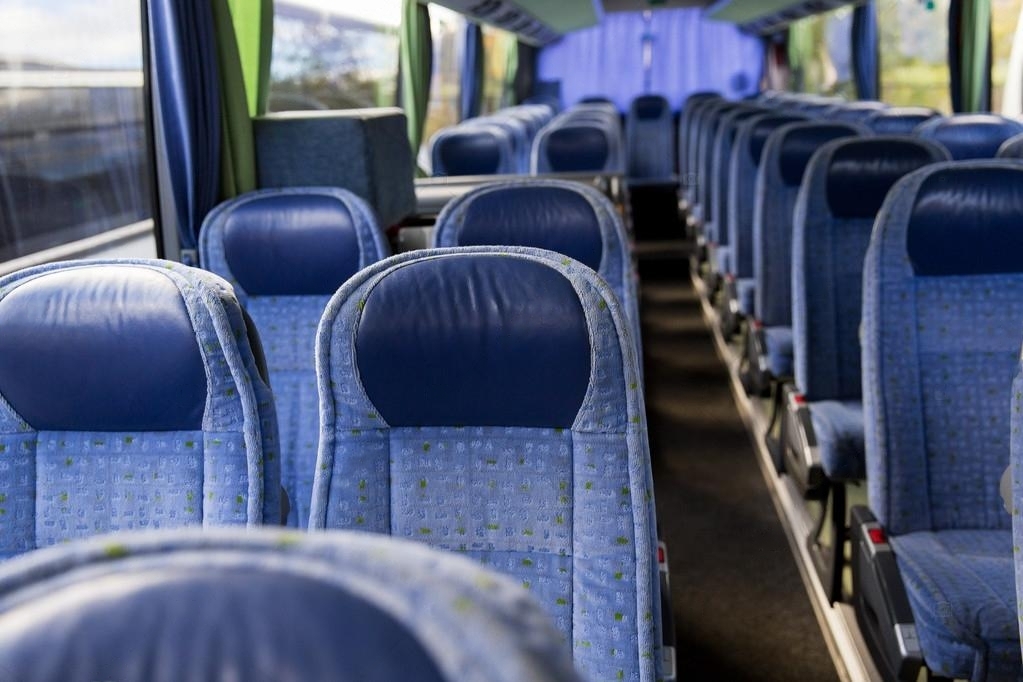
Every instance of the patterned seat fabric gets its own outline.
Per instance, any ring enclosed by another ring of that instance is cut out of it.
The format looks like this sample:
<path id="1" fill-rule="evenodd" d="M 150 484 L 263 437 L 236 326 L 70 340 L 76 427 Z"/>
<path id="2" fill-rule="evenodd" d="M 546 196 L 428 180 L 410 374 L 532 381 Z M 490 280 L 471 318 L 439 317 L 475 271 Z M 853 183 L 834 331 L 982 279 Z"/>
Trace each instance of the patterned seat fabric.
<path id="1" fill-rule="evenodd" d="M 997 154 L 997 158 L 1018 159 L 1023 159 L 1023 132 L 1006 140 L 999 148 Z"/>
<path id="2" fill-rule="evenodd" d="M 882 102 L 866 100 L 855 100 L 834 105 L 825 111 L 823 117 L 827 120 L 839 121 L 860 124 L 865 124 L 868 119 L 877 112 L 886 110 L 889 106 Z"/>
<path id="3" fill-rule="evenodd" d="M 673 115 L 667 99 L 658 95 L 642 95 L 632 101 L 626 121 L 625 143 L 628 156 L 627 174 L 630 178 L 643 179 L 671 179 L 674 175 L 674 165 L 673 152 L 674 142 Z"/>
<path id="4" fill-rule="evenodd" d="M 792 240 L 794 212 L 806 168 L 813 154 L 824 144 L 832 140 L 870 133 L 864 127 L 848 123 L 805 122 L 788 124 L 774 131 L 767 140 L 756 180 L 753 219 L 753 272 L 755 283 L 755 313 L 765 327 L 769 368 L 775 377 L 792 376 L 791 342 L 791 326 Z M 771 345 L 776 340 L 787 344 L 788 348 Z M 772 327 L 780 330 L 771 334 Z"/>
<path id="5" fill-rule="evenodd" d="M 111 530 L 201 525 L 278 523 L 280 516 L 280 476 L 272 398 L 259 373 L 237 302 L 223 282 L 206 273 L 164 261 L 81 261 L 31 268 L 0 279 L 0 437 L 0 452 L 7 453 L 0 474 L 0 559 L 30 550 Z"/>
<path id="6" fill-rule="evenodd" d="M 1023 302 L 1023 238 L 1018 217 L 1023 213 L 1023 168 L 1009 161 L 941 162 L 911 173 L 896 184 L 878 217 L 865 260 L 862 350 L 867 482 L 871 507 L 891 538 L 904 579 L 928 667 L 947 678 L 1014 679 L 1021 673 L 1019 644 L 1005 656 L 1004 640 L 1018 635 L 1011 594 L 1004 589 L 1012 584 L 1010 522 L 999 493 L 999 480 L 1009 460 L 1012 383 L 1018 363 Z"/>
<path id="7" fill-rule="evenodd" d="M 618 298 L 631 324 L 630 333 L 641 349 L 638 294 L 631 252 L 624 226 L 612 203 L 596 189 L 580 183 L 557 180 L 528 179 L 487 185 L 471 191 L 449 202 L 437 219 L 433 246 L 442 247 L 500 245 L 536 247 L 558 252 L 582 262 L 603 277 Z"/>
<path id="8" fill-rule="evenodd" d="M 201 265 L 229 282 L 254 322 L 263 343 L 279 419 L 281 468 L 284 486 L 290 500 L 289 527 L 307 527 L 319 432 L 319 412 L 314 361 L 315 332 L 330 296 L 356 271 L 389 255 L 387 243 L 368 204 L 350 192 L 333 188 L 297 188 L 254 191 L 226 202 L 213 210 L 204 222 L 200 237 Z"/>
<path id="9" fill-rule="evenodd" d="M 321 324 L 317 348 L 323 425 L 311 526 L 394 534 L 465 554 L 517 579 L 544 605 L 573 649 L 577 669 L 588 679 L 657 679 L 661 663 L 661 636 L 652 481 L 643 400 L 634 347 L 626 331 L 628 323 L 609 287 L 589 269 L 559 253 L 523 248 L 465 247 L 408 253 L 379 263 L 350 280 L 331 302 Z"/>
<path id="10" fill-rule="evenodd" d="M 864 121 L 865 125 L 877 135 L 910 135 L 918 125 L 934 118 L 939 118 L 940 114 L 935 110 L 924 107 L 891 107 L 871 113 Z"/>
<path id="11" fill-rule="evenodd" d="M 994 158 L 1002 144 L 1010 138 L 1023 132 L 1023 124 L 1015 120 L 992 114 L 958 114 L 943 118 L 932 118 L 918 125 L 914 130 L 914 134 L 921 138 L 937 142 L 946 148 L 954 160 Z"/>
<path id="12" fill-rule="evenodd" d="M 892 185 L 905 174 L 931 163 L 948 160 L 948 153 L 936 144 L 903 136 L 885 136 L 860 139 L 842 139 L 827 143 L 816 153 L 805 172 L 804 189 L 797 200 L 793 232 L 792 296 L 793 346 L 796 387 L 808 399 L 824 470 L 832 480 L 860 479 L 864 476 L 859 329 L 862 300 L 863 263 L 875 219 Z"/>
<path id="13" fill-rule="evenodd" d="M 691 108 L 688 100 L 686 105 L 687 109 L 683 116 L 689 115 L 686 125 L 685 149 L 680 148 L 680 165 L 683 171 L 683 177 L 682 181 L 685 197 L 691 212 L 696 212 L 699 201 L 699 188 L 703 179 L 699 176 L 699 159 L 700 141 L 703 136 L 703 128 L 709 117 L 709 112 L 716 111 L 717 105 L 725 101 L 721 96 L 702 97 L 693 102 Z"/>
<path id="14" fill-rule="evenodd" d="M 719 93 L 706 91 L 694 93 L 688 96 L 684 103 L 679 121 L 678 136 L 678 159 L 680 175 L 682 179 L 682 188 L 686 199 L 691 205 L 692 199 L 690 192 L 694 184 L 692 175 L 695 171 L 695 163 L 692 159 L 695 155 L 697 144 L 697 127 L 698 113 L 702 106 L 710 102 L 723 99 Z"/>
<path id="15" fill-rule="evenodd" d="M 6 563 L 0 570 L 0 668 L 5 678 L 22 682 L 120 680 L 200 682 L 210 680 L 337 680 L 397 679 L 433 682 L 448 680 L 569 682 L 576 679 L 568 652 L 546 614 L 513 582 L 460 557 L 390 538 L 351 533 L 302 534 L 276 529 L 242 532 L 220 529 L 115 534 L 55 548 Z"/>
<path id="16" fill-rule="evenodd" d="M 723 115 L 713 144 L 710 181 L 710 198 L 712 221 L 705 226 L 705 232 L 708 243 L 713 244 L 718 257 L 710 264 L 720 273 L 729 272 L 728 262 L 731 254 L 729 242 L 727 210 L 728 206 L 728 184 L 732 152 L 739 127 L 745 121 L 765 111 L 761 107 L 745 105 L 732 109 Z"/>

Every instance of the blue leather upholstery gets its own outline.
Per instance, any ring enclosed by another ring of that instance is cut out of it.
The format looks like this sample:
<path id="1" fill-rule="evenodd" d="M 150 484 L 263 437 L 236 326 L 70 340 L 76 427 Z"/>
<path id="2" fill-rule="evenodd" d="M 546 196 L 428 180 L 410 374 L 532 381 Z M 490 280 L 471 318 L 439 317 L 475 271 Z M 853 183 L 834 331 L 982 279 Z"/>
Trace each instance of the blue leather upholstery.
<path id="1" fill-rule="evenodd" d="M 632 101 L 626 123 L 626 147 L 628 156 L 627 173 L 630 178 L 649 178 L 660 179 L 673 177 L 674 173 L 673 149 L 674 145 L 673 115 L 667 99 L 658 95 L 642 95 Z"/>
<path id="2" fill-rule="evenodd" d="M 575 172 L 586 171 L 601 172 L 609 168 L 612 157 L 610 143 L 606 131 L 594 125 L 573 125 L 542 131 L 538 137 L 534 149 L 535 168 L 538 173 L 555 172 Z"/>
<path id="3" fill-rule="evenodd" d="M 319 432 L 319 421 L 314 359 L 315 329 L 330 296 L 356 271 L 389 255 L 388 245 L 367 204 L 348 191 L 326 188 L 298 188 L 289 190 L 266 190 L 249 193 L 222 204 L 207 217 L 200 236 L 200 256 L 203 266 L 229 281 L 253 320 L 264 344 L 269 372 L 280 419 L 280 451 L 283 482 L 290 501 L 289 526 L 306 527 Z"/>
<path id="4" fill-rule="evenodd" d="M 937 111 L 924 107 L 892 107 L 874 112 L 869 115 L 864 122 L 876 135 L 907 135 L 912 133 L 916 127 L 922 123 L 941 116 Z"/>
<path id="5" fill-rule="evenodd" d="M 531 179 L 491 184 L 471 191 L 451 201 L 437 218 L 433 244 L 438 247 L 497 245 L 536 247 L 558 252 L 580 261 L 600 274 L 616 294 L 631 323 L 631 332 L 640 349 L 639 299 L 629 243 L 625 228 L 613 205 L 597 190 L 580 183 L 557 180 Z"/>
<path id="6" fill-rule="evenodd" d="M 1009 516 L 1003 509 L 998 484 L 1009 458 L 1012 383 L 1018 367 L 1020 322 L 1023 317 L 1023 258 L 1015 271 L 989 274 L 973 265 L 985 249 L 989 258 L 1001 261 L 1005 242 L 994 236 L 997 219 L 1004 233 L 1018 232 L 1023 205 L 1023 167 L 1003 160 L 935 164 L 910 174 L 896 184 L 877 219 L 865 261 L 863 316 L 863 384 L 868 488 L 871 506 L 889 533 L 901 567 L 928 667 L 943 676 L 974 679 L 1015 679 L 1021 672 L 1016 612 L 1012 605 L 1012 545 Z M 944 264 L 926 274 L 911 263 L 908 244 L 931 231 L 948 246 L 954 229 L 960 231 L 954 248 L 964 252 L 962 269 Z M 930 217 L 938 204 L 950 208 L 954 198 L 957 212 L 940 223 Z M 988 209 L 1001 218 L 984 217 Z"/>
<path id="7" fill-rule="evenodd" d="M 923 122 L 914 129 L 914 134 L 924 139 L 932 140 L 946 147 L 954 160 L 994 158 L 1001 144 L 1011 137 L 1023 132 L 1023 123 L 994 114 L 957 114 L 946 118 L 936 118 Z"/>
<path id="8" fill-rule="evenodd" d="M 510 133 L 501 126 L 482 124 L 456 126 L 439 130 L 431 139 L 430 144 L 432 164 L 432 175 L 437 176 L 487 175 L 515 173 L 517 169 L 515 147 Z"/>
<path id="9" fill-rule="evenodd" d="M 591 269 L 554 252 L 520 248 L 464 247 L 403 254 L 366 269 L 346 284 L 331 301 L 320 327 L 319 353 L 322 435 L 311 527 L 357 529 L 406 537 L 460 552 L 515 577 L 541 601 L 573 648 L 577 670 L 589 679 L 656 680 L 662 655 L 652 482 L 637 358 L 615 295 Z M 380 315 L 378 305 L 397 305 L 398 286 L 404 286 L 417 320 L 441 320 L 478 340 L 456 341 L 443 334 L 414 337 L 401 317 Z M 445 388 L 439 397 L 427 395 L 419 379 L 426 370 L 405 362 L 447 366 L 441 387 L 463 386 L 471 394 L 456 398 Z M 528 339 L 529 353 L 496 337 L 492 352 L 480 356 L 477 328 L 489 332 L 500 318 L 505 339 Z M 403 425 L 435 422 L 436 409 L 429 401 L 470 405 L 453 419 L 483 418 L 425 427 Z M 396 372 L 362 356 L 378 343 L 387 343 Z M 412 415 L 413 401 L 398 397 L 397 374 L 404 374 L 404 390 L 426 396 Z M 496 392 L 504 392 L 506 416 L 500 424 L 487 424 L 498 411 Z M 528 383 L 496 369 L 502 362 L 532 379 Z M 379 405 L 382 375 L 390 370 L 393 384 Z M 563 366 L 540 376 L 539 368 L 555 357 Z M 456 365 L 447 344 L 468 348 Z M 487 385 L 471 377 L 482 371 L 500 384 Z M 530 402 L 548 413 L 528 412 Z M 585 371 L 581 385 L 577 376 L 580 362 Z M 384 341 L 388 325 L 393 339 Z"/>
<path id="10" fill-rule="evenodd" d="M 391 538 L 342 533 L 308 535 L 265 529 L 259 531 L 176 531 L 111 535 L 65 546 L 9 562 L 0 569 L 0 668 L 5 678 L 22 682 L 120 680 L 200 682 L 210 680 L 409 680 L 431 682 L 446 680 L 522 680 L 567 681 L 576 679 L 567 650 L 547 616 L 517 584 L 464 559 Z"/>
<path id="11" fill-rule="evenodd" d="M 861 479 L 864 475 L 863 430 L 859 334 L 863 262 L 876 215 L 893 184 L 902 176 L 925 165 L 948 159 L 947 151 L 935 144 L 906 136 L 885 136 L 881 137 L 837 140 L 824 145 L 810 162 L 794 214 L 792 284 L 794 369 L 797 388 L 808 399 L 824 471 L 833 480 Z"/>
<path id="12" fill-rule="evenodd" d="M 997 158 L 1018 159 L 1023 158 L 1023 132 L 1006 140 L 999 148 L 996 156 Z"/>
<path id="13" fill-rule="evenodd" d="M 5 453 L 0 475 L 0 560 L 28 550 L 115 529 L 196 525 L 276 523 L 280 517 L 279 462 L 276 457 L 276 423 L 269 391 L 259 376 L 236 300 L 227 294 L 228 285 L 206 273 L 163 261 L 74 261 L 28 269 L 0 279 L 0 316 L 6 332 L 0 336 L 0 453 Z"/>

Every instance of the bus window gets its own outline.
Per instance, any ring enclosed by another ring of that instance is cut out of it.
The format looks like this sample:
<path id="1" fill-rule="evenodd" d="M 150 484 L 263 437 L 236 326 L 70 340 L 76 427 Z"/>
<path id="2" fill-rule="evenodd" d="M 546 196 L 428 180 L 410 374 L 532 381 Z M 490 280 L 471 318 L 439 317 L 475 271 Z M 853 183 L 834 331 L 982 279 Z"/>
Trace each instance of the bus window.
<path id="1" fill-rule="evenodd" d="M 1019 52 L 1020 48 L 1014 48 L 1014 41 L 1019 30 L 1018 24 L 1023 0 L 993 0 L 991 4 L 992 56 L 992 69 L 991 73 L 992 87 L 991 110 L 1011 116 L 1018 116 L 1021 112 L 1020 89 L 1020 76 L 1018 70 L 1014 73 L 1014 88 L 1007 87 L 1007 81 L 1011 72 L 1010 59 L 1014 49 Z M 1023 53 L 1018 58 L 1023 59 Z"/>
<path id="2" fill-rule="evenodd" d="M 482 28 L 485 60 L 482 113 L 491 113 L 515 103 L 510 100 L 510 79 L 514 77 L 514 66 L 511 61 L 517 50 L 516 36 L 508 32 L 485 25 Z"/>
<path id="3" fill-rule="evenodd" d="M 466 26 L 466 21 L 460 14 L 432 3 L 430 9 L 431 31 L 433 46 L 433 69 L 427 115 L 424 129 L 423 146 L 425 148 L 433 134 L 444 127 L 459 123 L 462 63 Z"/>
<path id="4" fill-rule="evenodd" d="M 790 27 L 790 60 L 793 65 L 794 90 L 831 95 L 840 95 L 848 99 L 856 99 L 851 58 L 851 42 L 852 10 L 846 6 L 834 11 L 805 18 L 793 23 Z"/>
<path id="5" fill-rule="evenodd" d="M 881 99 L 892 105 L 925 106 L 947 113 L 951 110 L 947 55 L 948 35 L 948 14 L 949 0 L 935 0 L 925 3 L 915 0 L 878 0 L 877 5 L 880 52 L 880 69 Z"/>
<path id="6" fill-rule="evenodd" d="M 0 261 L 37 252 L 149 219 L 152 214 L 146 157 L 140 5 L 139 0 L 53 0 L 43 3 L 33 0 L 6 0 L 0 7 Z"/>
<path id="7" fill-rule="evenodd" d="M 271 66 L 271 80 L 268 110 L 275 111 L 319 109 L 344 109 L 395 105 L 398 78 L 399 46 L 399 29 L 401 18 L 401 0 L 376 0 L 371 3 L 340 3 L 329 0 L 275 0 L 274 5 L 274 37 Z"/>

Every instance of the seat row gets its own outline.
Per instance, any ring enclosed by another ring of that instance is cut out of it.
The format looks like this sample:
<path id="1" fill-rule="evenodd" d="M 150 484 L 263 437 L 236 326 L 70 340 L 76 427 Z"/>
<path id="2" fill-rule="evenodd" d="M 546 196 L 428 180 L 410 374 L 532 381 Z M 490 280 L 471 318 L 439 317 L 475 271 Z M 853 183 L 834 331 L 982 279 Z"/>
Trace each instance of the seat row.
<path id="1" fill-rule="evenodd" d="M 879 103 L 842 104 L 773 94 L 754 102 L 729 104 L 704 94 L 689 106 L 688 161 L 699 177 L 687 199 L 707 238 L 708 261 L 700 265 L 705 281 L 715 288 L 724 333 L 745 332 L 742 375 L 750 393 L 772 390 L 780 433 L 766 433 L 775 463 L 808 499 L 821 501 L 821 524 L 808 540 L 817 560 L 821 584 L 833 600 L 843 599 L 844 539 L 852 541 L 852 603 L 879 668 L 889 679 L 914 679 L 921 661 L 936 675 L 976 680 L 1014 678 L 1020 674 L 1020 647 L 1013 573 L 1012 517 L 1003 508 L 999 485 L 1010 459 L 1010 438 L 1023 424 L 1013 406 L 1013 385 L 1023 333 L 1023 272 L 1018 225 L 1023 212 L 1023 168 L 1012 161 L 977 160 L 1019 147 L 1010 139 L 1023 131 L 1019 122 L 988 115 L 939 117 L 932 112 L 887 108 Z M 866 479 L 870 507 L 846 510 L 846 489 Z M 727 154 L 731 136 L 729 174 L 717 174 L 710 149 Z M 713 199 L 707 181 L 729 197 L 723 205 Z"/>
<path id="2" fill-rule="evenodd" d="M 520 581 L 540 601 L 574 651 L 575 667 L 591 677 L 654 679 L 661 667 L 660 587 L 648 446 L 637 350 L 634 283 L 620 220 L 598 192 L 571 183 L 541 182 L 481 190 L 450 207 L 437 232 L 438 241 L 483 241 L 481 223 L 523 238 L 507 206 L 525 204 L 541 214 L 561 211 L 564 247 L 607 274 L 620 293 L 587 266 L 565 255 L 525 248 L 470 247 L 411 253 L 382 260 L 387 248 L 364 202 L 341 190 L 275 190 L 242 197 L 212 212 L 201 235 L 201 262 L 227 278 L 163 262 L 77 263 L 22 272 L 0 282 L 0 324 L 18 333 L 5 334 L 7 366 L 0 366 L 0 392 L 9 406 L 6 451 L 17 454 L 17 471 L 2 472 L 4 502 L 17 513 L 0 515 L 6 556 L 105 531 L 129 528 L 289 522 L 317 529 L 354 529 L 403 537 L 467 555 Z M 280 504 L 281 479 L 291 508 Z"/>
<path id="3" fill-rule="evenodd" d="M 431 162 L 431 175 L 436 176 L 459 176 L 521 174 L 528 174 L 532 147 L 537 134 L 555 116 L 553 111 L 548 105 L 519 105 L 500 110 L 491 115 L 467 119 L 453 126 L 444 128 L 434 134 L 429 143 Z"/>

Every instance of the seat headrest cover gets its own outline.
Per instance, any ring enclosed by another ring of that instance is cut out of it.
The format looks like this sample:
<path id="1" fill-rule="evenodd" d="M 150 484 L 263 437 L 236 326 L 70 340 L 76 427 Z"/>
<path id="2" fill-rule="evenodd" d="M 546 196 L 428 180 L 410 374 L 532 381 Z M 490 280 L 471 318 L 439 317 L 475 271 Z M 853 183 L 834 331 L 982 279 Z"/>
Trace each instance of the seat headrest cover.
<path id="1" fill-rule="evenodd" d="M 779 165 L 782 181 L 789 186 L 800 186 L 806 167 L 814 153 L 825 143 L 835 139 L 859 134 L 859 128 L 851 124 L 841 123 L 806 123 L 794 126 L 783 133 L 778 134 L 784 136 L 781 145 L 779 160 Z"/>
<path id="2" fill-rule="evenodd" d="M 914 130 L 921 137 L 934 140 L 945 146 L 955 160 L 994 158 L 1001 144 L 1010 137 L 1023 132 L 1023 123 L 995 115 L 985 114 L 962 114 L 946 118 L 932 119 L 921 124 Z"/>
<path id="3" fill-rule="evenodd" d="M 599 270 L 603 255 L 603 246 L 598 216 L 590 203 L 580 193 L 559 187 L 539 186 L 507 186 L 478 194 L 466 207 L 457 243 L 462 246 L 485 245 L 531 246 L 561 253 L 581 262 L 594 270 Z"/>
<path id="4" fill-rule="evenodd" d="M 649 95 L 636 98 L 633 102 L 633 110 L 636 116 L 641 120 L 647 120 L 658 119 L 662 117 L 668 109 L 668 103 L 663 97 L 655 95 Z"/>
<path id="5" fill-rule="evenodd" d="M 595 125 L 580 124 L 567 126 L 553 131 L 547 136 L 546 153 L 550 164 L 556 171 L 565 172 L 603 170 L 608 161 L 610 149 L 606 134 Z"/>
<path id="6" fill-rule="evenodd" d="M 588 324 L 577 294 L 567 278 L 546 264 L 506 256 L 485 254 L 471 257 L 438 257 L 394 268 L 379 280 L 366 298 L 355 342 L 358 370 L 367 395 L 389 426 L 499 426 L 571 428 L 580 409 L 590 380 L 591 354 Z"/>
<path id="7" fill-rule="evenodd" d="M 122 266 L 86 266 L 54 271 L 25 281 L 0 300 L 0 393 L 32 428 L 39 430 L 94 431 L 150 431 L 199 430 L 202 425 L 208 388 L 204 362 L 188 311 L 176 284 L 162 274 L 144 267 Z"/>
<path id="8" fill-rule="evenodd" d="M 436 151 L 443 165 L 445 173 L 452 176 L 463 175 L 483 175 L 495 173 L 500 168 L 502 146 L 494 131 L 468 126 L 450 132 L 436 141 L 439 148 Z"/>
<path id="9" fill-rule="evenodd" d="M 235 279 L 248 295 L 263 296 L 308 295 L 331 295 L 346 280 L 359 269 L 360 251 L 354 218 L 341 200 L 329 196 L 281 194 L 255 197 L 240 204 L 226 216 L 223 236 L 225 257 Z"/>
<path id="10" fill-rule="evenodd" d="M 172 564 L 116 573 L 55 588 L 5 615 L 0 624 L 0 657 L 5 678 L 24 682 L 147 679 L 207 680 L 230 679 L 246 680 L 273 679 L 331 680 L 404 679 L 439 682 L 445 678 L 414 635 L 380 608 L 334 584 L 300 575 L 288 575 L 254 566 L 183 567 Z"/>
<path id="11" fill-rule="evenodd" d="M 952 164 L 937 170 L 922 182 L 915 196 L 907 230 L 907 251 L 914 273 L 920 276 L 976 275 L 1023 272 L 1023 176 L 1023 168 L 1006 165 L 959 166 Z"/>
<path id="12" fill-rule="evenodd" d="M 936 111 L 922 107 L 895 107 L 871 113 L 865 120 L 866 125 L 876 134 L 910 134 L 922 123 L 935 118 L 940 118 L 940 114 Z"/>
<path id="13" fill-rule="evenodd" d="M 795 115 L 775 115 L 771 114 L 763 117 L 754 124 L 750 137 L 750 152 L 755 164 L 759 165 L 768 137 L 777 129 L 783 125 L 805 121 L 806 117 Z"/>
<path id="14" fill-rule="evenodd" d="M 1023 158 L 1023 133 L 1010 138 L 1003 143 L 1000 147 L 997 154 L 997 158 L 1004 158 L 1019 159 Z"/>
<path id="15" fill-rule="evenodd" d="M 873 218 L 878 212 L 892 186 L 903 176 L 925 165 L 949 159 L 947 154 L 935 145 L 907 137 L 902 139 L 888 137 L 879 139 L 868 138 L 848 141 L 836 150 L 827 169 L 826 194 L 829 209 L 836 218 Z"/>

